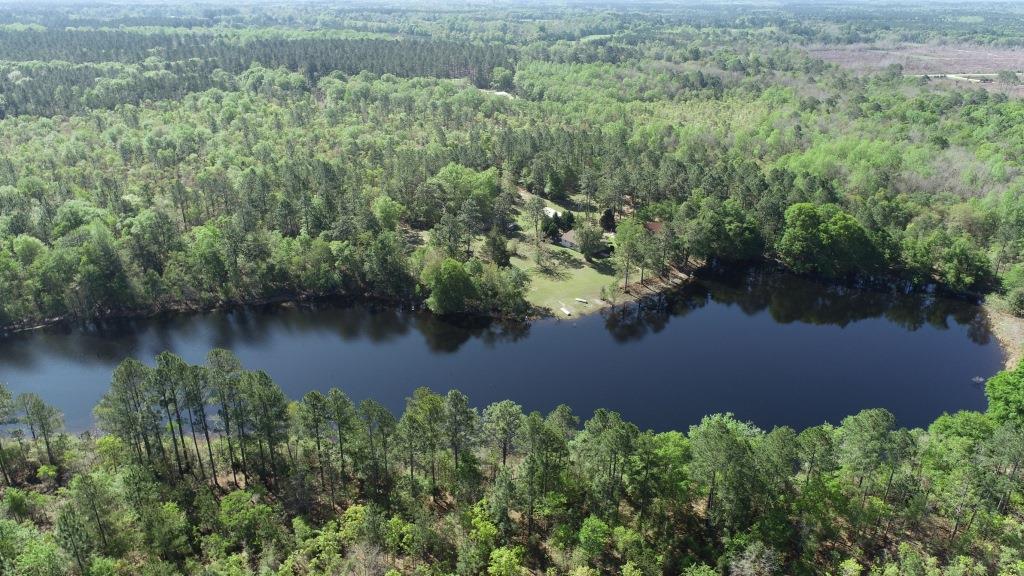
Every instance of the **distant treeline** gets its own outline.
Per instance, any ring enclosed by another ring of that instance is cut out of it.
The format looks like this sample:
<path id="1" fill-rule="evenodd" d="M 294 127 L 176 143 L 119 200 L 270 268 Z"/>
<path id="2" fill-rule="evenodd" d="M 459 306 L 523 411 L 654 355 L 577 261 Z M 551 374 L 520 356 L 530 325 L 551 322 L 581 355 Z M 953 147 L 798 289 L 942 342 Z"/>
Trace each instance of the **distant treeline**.
<path id="1" fill-rule="evenodd" d="M 493 68 L 515 69 L 515 50 L 499 45 L 431 39 L 398 39 L 347 37 L 329 33 L 262 34 L 254 33 L 237 34 L 175 30 L 146 31 L 69 29 L 61 30 L 0 27 L 0 54 L 6 63 L 0 65 L 0 114 L 72 114 L 92 108 L 110 108 L 123 103 L 135 103 L 150 99 L 176 99 L 187 93 L 214 87 L 227 88 L 230 77 L 258 64 L 271 69 L 280 67 L 303 74 L 311 84 L 329 73 L 356 74 L 362 71 L 408 77 L 467 78 L 480 87 L 490 87 Z"/>

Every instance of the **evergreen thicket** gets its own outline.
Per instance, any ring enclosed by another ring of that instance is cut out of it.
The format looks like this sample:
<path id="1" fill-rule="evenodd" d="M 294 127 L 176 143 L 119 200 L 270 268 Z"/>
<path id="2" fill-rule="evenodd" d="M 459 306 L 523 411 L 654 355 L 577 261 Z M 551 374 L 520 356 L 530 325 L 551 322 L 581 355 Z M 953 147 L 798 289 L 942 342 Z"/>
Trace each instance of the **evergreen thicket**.
<path id="1" fill-rule="evenodd" d="M 944 414 L 926 429 L 904 429 L 886 409 L 868 409 L 843 420 L 798 431 L 784 426 L 765 431 L 726 414 L 711 415 L 684 431 L 642 431 L 613 411 L 598 410 L 584 422 L 563 404 L 544 416 L 505 399 L 478 410 L 464 394 L 417 389 L 398 415 L 370 398 L 356 404 L 337 388 L 310 392 L 291 402 L 264 372 L 247 370 L 228 350 L 212 350 L 205 363 L 194 367 L 165 351 L 150 366 L 130 358 L 120 364 L 95 412 L 99 432 L 72 436 L 64 431 L 60 414 L 30 393 L 14 398 L 0 386 L 0 419 L 7 433 L 0 446 L 4 487 L 0 520 L 0 568 L 15 575 L 102 574 L 273 574 L 283 576 L 343 574 L 613 574 L 760 575 L 782 574 L 1013 575 L 1024 571 L 1021 537 L 1024 520 L 1024 368 L 1005 371 L 988 381 L 989 411 Z"/>

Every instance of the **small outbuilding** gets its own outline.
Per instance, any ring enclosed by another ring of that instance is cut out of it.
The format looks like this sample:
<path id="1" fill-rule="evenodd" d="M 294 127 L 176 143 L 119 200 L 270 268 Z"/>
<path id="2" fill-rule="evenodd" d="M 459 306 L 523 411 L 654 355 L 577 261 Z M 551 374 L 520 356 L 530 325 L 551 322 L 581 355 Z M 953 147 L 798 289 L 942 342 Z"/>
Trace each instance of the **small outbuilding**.
<path id="1" fill-rule="evenodd" d="M 575 230 L 569 230 L 562 233 L 557 243 L 563 247 L 575 250 L 580 249 Z"/>

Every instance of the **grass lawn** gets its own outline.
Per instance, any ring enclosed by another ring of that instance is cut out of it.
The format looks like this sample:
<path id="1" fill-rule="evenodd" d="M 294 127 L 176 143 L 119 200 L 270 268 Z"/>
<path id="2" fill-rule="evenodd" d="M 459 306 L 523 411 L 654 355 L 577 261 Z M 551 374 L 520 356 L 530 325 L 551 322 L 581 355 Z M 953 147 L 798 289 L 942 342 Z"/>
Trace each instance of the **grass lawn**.
<path id="1" fill-rule="evenodd" d="M 548 243 L 543 246 L 546 252 L 543 267 L 537 264 L 535 258 L 535 248 L 532 241 L 533 228 L 527 216 L 520 211 L 517 221 L 523 231 L 519 238 L 518 254 L 512 257 L 511 262 L 530 276 L 531 282 L 526 298 L 533 305 L 550 310 L 557 317 L 566 317 L 561 309 L 564 305 L 575 316 L 599 309 L 602 288 L 617 282 L 611 260 L 600 260 L 588 264 L 579 252 Z M 545 200 L 545 204 L 561 212 L 567 209 Z M 588 299 L 589 305 L 577 302 L 576 298 Z M 527 200 L 531 195 L 523 190 L 522 194 Z M 578 219 L 583 213 L 576 213 Z"/>
<path id="2" fill-rule="evenodd" d="M 512 257 L 512 264 L 524 271 L 530 276 L 531 282 L 525 298 L 533 305 L 548 309 L 556 316 L 562 317 L 566 316 L 560 311 L 563 306 L 571 310 L 574 316 L 601 308 L 601 289 L 617 281 L 610 261 L 600 261 L 594 264 L 588 264 L 578 252 L 548 244 L 544 246 L 547 251 L 544 267 L 538 266 L 534 260 L 535 250 L 532 244 L 520 243 L 519 255 Z M 577 302 L 575 298 L 582 298 L 589 301 L 589 305 Z"/>

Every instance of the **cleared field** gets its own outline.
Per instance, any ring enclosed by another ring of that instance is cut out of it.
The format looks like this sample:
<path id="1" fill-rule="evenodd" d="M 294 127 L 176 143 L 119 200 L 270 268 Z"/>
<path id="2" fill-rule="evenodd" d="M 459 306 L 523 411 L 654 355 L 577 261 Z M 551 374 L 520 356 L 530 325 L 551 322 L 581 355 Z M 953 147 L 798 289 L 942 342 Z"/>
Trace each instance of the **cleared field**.
<path id="1" fill-rule="evenodd" d="M 600 309 L 605 303 L 600 300 L 602 289 L 617 282 L 611 260 L 600 260 L 589 264 L 579 252 L 545 242 L 543 264 L 536 263 L 536 249 L 532 241 L 532 225 L 521 209 L 517 221 L 523 232 L 519 237 L 517 253 L 511 260 L 512 264 L 527 272 L 532 280 L 526 298 L 531 304 L 548 310 L 557 317 L 565 317 L 562 307 L 569 310 L 576 316 Z M 545 199 L 545 205 L 562 213 L 568 209 Z M 527 191 L 519 190 L 524 202 L 534 196 Z M 582 212 L 573 212 L 579 222 L 585 216 Z M 587 300 L 586 304 L 579 302 L 577 298 Z"/>
<path id="2" fill-rule="evenodd" d="M 544 265 L 537 265 L 534 259 L 535 249 L 531 244 L 520 244 L 519 255 L 512 258 L 512 264 L 527 272 L 532 280 L 526 298 L 531 304 L 548 310 L 557 317 L 564 318 L 563 307 L 569 310 L 576 316 L 595 311 L 607 304 L 601 300 L 601 289 L 617 282 L 610 260 L 588 265 L 579 253 L 565 248 L 547 244 Z M 580 303 L 576 298 L 587 300 L 587 303 Z"/>
<path id="3" fill-rule="evenodd" d="M 972 45 L 938 45 L 920 44 L 882 45 L 852 44 L 842 45 L 814 46 L 806 49 L 811 55 L 853 70 L 865 72 L 880 70 L 894 64 L 901 64 L 906 75 L 917 75 L 956 74 L 960 75 L 993 74 L 1006 70 L 1024 71 L 1024 50 Z"/>

